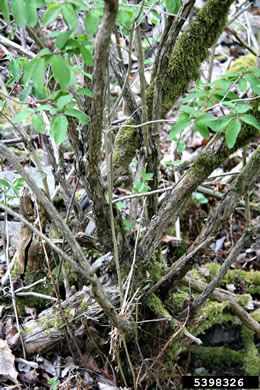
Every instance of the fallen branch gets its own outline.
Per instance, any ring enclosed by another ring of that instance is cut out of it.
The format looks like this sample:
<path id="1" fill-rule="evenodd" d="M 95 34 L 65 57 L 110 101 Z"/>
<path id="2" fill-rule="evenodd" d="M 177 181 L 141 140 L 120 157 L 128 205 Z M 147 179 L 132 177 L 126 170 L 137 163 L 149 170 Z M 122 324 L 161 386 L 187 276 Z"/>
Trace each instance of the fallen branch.
<path id="1" fill-rule="evenodd" d="M 220 302 L 227 301 L 230 303 L 230 308 L 233 314 L 237 316 L 245 326 L 252 330 L 256 333 L 259 338 L 260 336 L 260 324 L 250 316 L 250 314 L 229 295 L 222 292 L 221 293 L 219 289 L 215 289 L 211 294 L 211 298 Z M 194 280 L 190 276 L 185 276 L 180 282 L 180 283 L 190 287 L 195 290 L 201 292 L 205 290 L 207 286 L 207 284 L 200 281 Z"/>

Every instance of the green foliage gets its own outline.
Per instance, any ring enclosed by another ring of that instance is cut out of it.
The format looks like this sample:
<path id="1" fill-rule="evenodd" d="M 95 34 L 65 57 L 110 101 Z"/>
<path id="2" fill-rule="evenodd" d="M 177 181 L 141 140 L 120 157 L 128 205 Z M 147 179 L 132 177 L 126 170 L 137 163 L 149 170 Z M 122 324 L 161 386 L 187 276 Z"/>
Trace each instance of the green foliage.
<path id="1" fill-rule="evenodd" d="M 210 131 L 217 132 L 225 132 L 225 136 L 228 148 L 232 148 L 235 144 L 242 127 L 243 122 L 255 127 L 256 129 L 260 130 L 260 126 L 257 120 L 252 114 L 252 106 L 245 103 L 244 99 L 240 99 L 238 95 L 232 90 L 236 89 L 244 92 L 249 84 L 251 89 L 256 95 L 260 96 L 260 83 L 259 79 L 260 73 L 258 69 L 254 68 L 249 69 L 223 75 L 221 78 L 211 83 L 207 83 L 197 82 L 196 88 L 189 93 L 183 100 L 183 104 L 180 109 L 180 113 L 174 126 L 173 125 L 167 139 L 172 140 L 176 140 L 175 136 L 191 125 L 199 131 L 203 138 L 210 139 Z M 214 108 L 219 105 L 226 114 L 220 118 L 214 115 Z"/>
<path id="2" fill-rule="evenodd" d="M 52 118 L 50 126 L 50 134 L 54 139 L 57 146 L 58 146 L 66 139 L 67 133 L 68 121 L 65 115 L 57 115 Z"/>
<path id="3" fill-rule="evenodd" d="M 60 383 L 59 379 L 56 376 L 54 377 L 49 380 L 48 379 L 48 383 L 51 387 L 51 390 L 57 390 L 58 387 Z"/>
<path id="4" fill-rule="evenodd" d="M 135 193 L 141 193 L 146 192 L 150 190 L 152 188 L 143 181 L 151 181 L 153 176 L 153 174 L 151 173 L 145 173 L 147 172 L 143 170 L 141 173 L 143 179 L 144 180 L 140 181 L 137 180 L 133 182 L 134 186 L 133 189 Z"/>
<path id="5" fill-rule="evenodd" d="M 11 200 L 18 197 L 20 189 L 24 186 L 24 179 L 22 178 L 17 178 L 11 183 L 9 183 L 6 179 L 0 178 L 0 187 L 3 192 L 4 193 L 7 200 Z"/>
<path id="6" fill-rule="evenodd" d="M 208 202 L 208 200 L 202 193 L 196 192 L 195 191 L 192 195 L 192 199 L 201 204 L 209 203 Z"/>
<path id="7" fill-rule="evenodd" d="M 165 4 L 167 11 L 173 14 L 177 14 L 181 6 L 181 0 L 166 0 L 165 3 Z"/>

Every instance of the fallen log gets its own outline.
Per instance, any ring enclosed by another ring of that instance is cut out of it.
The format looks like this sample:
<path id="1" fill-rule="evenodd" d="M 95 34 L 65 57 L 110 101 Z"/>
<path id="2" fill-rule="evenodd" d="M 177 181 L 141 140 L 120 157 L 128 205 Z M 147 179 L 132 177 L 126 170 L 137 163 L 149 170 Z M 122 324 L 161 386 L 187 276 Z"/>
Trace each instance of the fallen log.
<path id="1" fill-rule="evenodd" d="M 59 342 L 63 341 L 65 338 L 65 326 L 62 316 L 57 303 L 51 307 L 41 312 L 37 319 L 31 320 L 23 324 L 22 336 L 26 353 L 28 356 L 36 353 L 40 353 L 49 349 Z M 84 287 L 82 290 L 76 293 L 69 298 L 62 302 L 62 306 L 65 318 L 71 329 L 72 333 L 76 332 L 80 326 L 83 318 L 99 321 L 104 313 L 92 296 L 90 287 Z M 107 293 L 113 303 L 119 302 L 119 292 L 116 286 L 114 286 L 105 288 Z"/>

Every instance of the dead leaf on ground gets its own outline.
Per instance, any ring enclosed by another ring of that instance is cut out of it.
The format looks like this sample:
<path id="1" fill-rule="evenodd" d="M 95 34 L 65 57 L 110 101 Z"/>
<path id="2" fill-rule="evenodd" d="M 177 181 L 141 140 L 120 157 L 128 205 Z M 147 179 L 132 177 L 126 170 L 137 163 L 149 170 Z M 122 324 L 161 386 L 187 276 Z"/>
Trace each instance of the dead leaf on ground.
<path id="1" fill-rule="evenodd" d="M 15 358 L 10 349 L 6 340 L 0 339 L 0 375 L 16 384 L 18 384 L 17 377 L 18 373 L 16 369 L 14 364 Z"/>
<path id="2" fill-rule="evenodd" d="M 201 275 L 207 277 L 210 275 L 210 272 L 208 268 L 204 267 L 199 267 L 198 270 Z"/>

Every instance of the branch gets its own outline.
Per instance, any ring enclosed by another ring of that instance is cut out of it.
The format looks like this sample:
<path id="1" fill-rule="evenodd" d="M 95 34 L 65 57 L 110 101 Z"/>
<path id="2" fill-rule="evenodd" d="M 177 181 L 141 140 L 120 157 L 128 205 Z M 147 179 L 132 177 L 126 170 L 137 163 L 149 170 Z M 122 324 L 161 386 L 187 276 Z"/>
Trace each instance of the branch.
<path id="1" fill-rule="evenodd" d="M 47 212 L 51 221 L 55 221 L 56 226 L 61 230 L 70 247 L 73 254 L 73 258 L 68 258 L 68 260 L 74 268 L 80 272 L 90 283 L 94 297 L 103 309 L 112 322 L 114 326 L 120 328 L 128 334 L 134 333 L 134 325 L 129 321 L 121 318 L 107 296 L 103 287 L 95 274 L 91 276 L 90 272 L 91 266 L 81 249 L 76 239 L 58 212 L 41 189 L 39 189 L 34 181 L 21 165 L 14 154 L 4 145 L 0 143 L 0 151 L 24 179 L 34 193 L 38 200 L 43 206 Z"/>
<path id="2" fill-rule="evenodd" d="M 224 29 L 226 24 L 229 9 L 233 1 L 231 0 L 208 0 L 204 7 L 200 10 L 195 18 L 191 22 L 188 28 L 182 34 L 174 48 L 165 66 L 158 66 L 157 73 L 147 91 L 147 101 L 150 111 L 152 108 L 152 103 L 154 90 L 158 77 L 162 85 L 162 98 L 161 117 L 164 117 L 174 104 L 178 98 L 184 94 L 190 82 L 200 78 L 200 65 L 208 56 L 208 50 L 216 41 Z M 189 1 L 182 6 L 188 6 L 187 10 L 192 4 Z M 174 40 L 169 40 L 170 48 L 172 47 Z M 166 54 L 169 55 L 169 50 Z"/>
<path id="3" fill-rule="evenodd" d="M 258 131 L 251 126 L 243 125 L 238 137 L 236 145 L 231 149 L 228 148 L 225 141 L 225 134 L 221 133 L 217 134 L 207 145 L 195 160 L 191 168 L 182 176 L 180 180 L 175 186 L 171 192 L 170 196 L 165 200 L 157 214 L 153 218 L 143 239 L 140 244 L 138 257 L 140 262 L 147 262 L 153 252 L 159 245 L 164 235 L 168 232 L 170 228 L 175 222 L 190 195 L 191 195 L 202 182 L 236 150 L 249 142 L 251 138 L 257 135 Z M 251 163 L 254 164 L 254 159 L 257 159 L 259 164 L 260 155 L 258 150 L 253 160 L 251 158 Z M 259 114 L 256 108 L 253 113 L 259 120 Z M 247 181 L 249 179 L 245 176 L 243 180 Z M 251 174 L 249 174 L 253 183 Z M 257 171 L 257 167 L 253 168 Z"/>
<path id="4" fill-rule="evenodd" d="M 79 172 L 80 177 L 83 182 L 89 196 L 93 202 L 93 206 L 98 238 L 107 252 L 112 248 L 111 231 L 110 225 L 108 204 L 105 198 L 105 188 L 102 180 L 99 166 L 101 158 L 103 118 L 105 87 L 105 78 L 109 45 L 112 31 L 114 25 L 118 7 L 118 0 L 105 0 L 105 6 L 103 19 L 97 34 L 94 55 L 93 80 L 92 98 L 90 114 L 90 125 L 87 134 L 87 142 L 84 143 L 84 154 L 83 161 L 79 161 Z"/>
<path id="5" fill-rule="evenodd" d="M 188 254 L 186 254 L 176 261 L 169 271 L 151 290 L 155 291 L 160 286 L 166 283 L 172 286 L 173 280 L 178 280 L 183 277 L 191 265 L 196 261 L 198 254 L 194 254 L 192 258 L 188 255 L 205 243 L 210 237 L 214 237 L 219 228 L 233 212 L 243 194 L 244 188 L 245 186 L 249 188 L 258 180 L 260 172 L 260 147 L 254 153 L 244 169 L 240 173 L 234 181 L 230 188 L 216 207 L 212 211 L 206 223 L 198 237 L 188 250 Z M 168 201 L 167 204 L 171 201 Z"/>
<path id="6" fill-rule="evenodd" d="M 231 310 L 248 328 L 256 332 L 257 336 L 260 337 L 260 325 L 257 321 L 253 319 L 247 311 L 236 302 L 234 300 L 231 296 L 222 292 L 218 289 L 212 292 L 211 298 L 221 302 L 225 301 L 229 301 Z M 181 280 L 181 283 L 192 288 L 197 291 L 202 292 L 207 287 L 206 283 L 201 282 L 192 280 L 190 277 L 186 276 Z"/>

